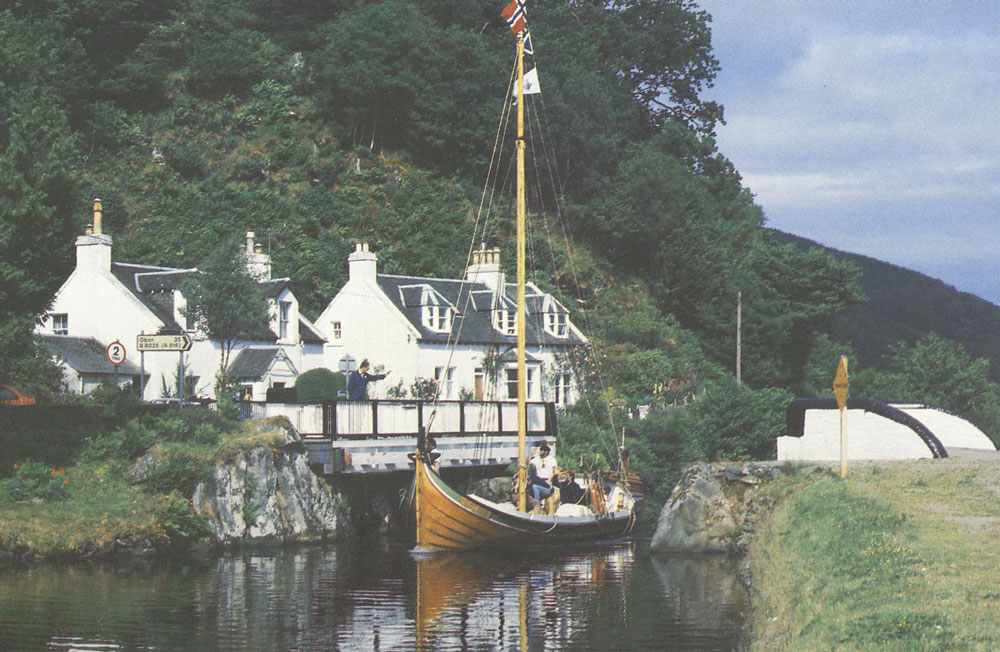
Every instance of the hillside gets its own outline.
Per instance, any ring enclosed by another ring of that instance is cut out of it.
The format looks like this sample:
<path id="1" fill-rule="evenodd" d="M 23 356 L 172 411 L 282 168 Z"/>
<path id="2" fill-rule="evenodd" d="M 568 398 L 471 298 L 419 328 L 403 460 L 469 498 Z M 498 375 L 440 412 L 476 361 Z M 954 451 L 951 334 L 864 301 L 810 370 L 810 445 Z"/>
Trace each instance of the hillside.
<path id="1" fill-rule="evenodd" d="M 818 246 L 838 260 L 852 263 L 862 270 L 856 284 L 868 301 L 851 308 L 834 321 L 833 335 L 835 339 L 850 342 L 859 361 L 866 366 L 875 366 L 890 345 L 902 340 L 912 342 L 930 332 L 963 345 L 972 357 L 989 359 L 991 377 L 995 380 L 1000 379 L 1000 307 L 974 295 L 963 292 L 934 278 L 862 255 L 838 251 L 801 237 L 773 230 L 774 238 L 783 244 L 793 244 L 803 250 Z"/>

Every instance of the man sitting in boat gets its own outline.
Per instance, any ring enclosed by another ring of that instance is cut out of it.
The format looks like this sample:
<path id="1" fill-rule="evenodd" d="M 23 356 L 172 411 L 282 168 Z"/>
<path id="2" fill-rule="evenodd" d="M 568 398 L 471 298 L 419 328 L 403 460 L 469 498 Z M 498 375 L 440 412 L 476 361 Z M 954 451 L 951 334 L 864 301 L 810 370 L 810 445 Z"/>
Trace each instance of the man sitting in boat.
<path id="1" fill-rule="evenodd" d="M 556 459 L 547 443 L 543 441 L 538 448 L 533 451 L 528 463 L 530 472 L 530 491 L 537 505 L 541 505 L 543 500 L 552 494 L 553 490 L 551 483 L 552 477 L 558 470 Z"/>
<path id="2" fill-rule="evenodd" d="M 562 470 L 553 478 L 552 483 L 560 491 L 560 500 L 562 504 L 576 504 L 587 505 L 587 494 L 581 486 L 576 481 L 575 472 L 572 470 Z"/>

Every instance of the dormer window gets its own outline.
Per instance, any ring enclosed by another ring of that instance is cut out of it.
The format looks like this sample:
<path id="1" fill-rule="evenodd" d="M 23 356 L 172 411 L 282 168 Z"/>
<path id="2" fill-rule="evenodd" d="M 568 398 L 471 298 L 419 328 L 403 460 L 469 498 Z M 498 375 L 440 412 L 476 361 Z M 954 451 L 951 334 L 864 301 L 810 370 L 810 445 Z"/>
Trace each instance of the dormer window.
<path id="1" fill-rule="evenodd" d="M 516 335 L 516 312 L 505 308 L 499 308 L 493 311 L 494 323 L 494 328 L 506 335 Z"/>
<path id="2" fill-rule="evenodd" d="M 544 314 L 544 321 L 545 331 L 550 334 L 557 337 L 564 338 L 568 336 L 568 314 L 559 312 L 552 311 Z"/>
<path id="3" fill-rule="evenodd" d="M 422 321 L 424 326 L 433 331 L 443 333 L 450 332 L 452 320 L 452 311 L 449 306 L 439 305 L 424 305 L 422 308 Z"/>

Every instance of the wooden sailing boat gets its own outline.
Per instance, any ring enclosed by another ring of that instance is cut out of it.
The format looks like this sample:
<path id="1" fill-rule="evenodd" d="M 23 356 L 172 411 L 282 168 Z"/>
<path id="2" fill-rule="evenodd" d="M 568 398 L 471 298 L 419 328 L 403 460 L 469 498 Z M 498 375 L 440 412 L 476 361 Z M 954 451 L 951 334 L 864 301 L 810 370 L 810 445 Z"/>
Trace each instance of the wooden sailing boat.
<path id="1" fill-rule="evenodd" d="M 590 485 L 591 507 L 579 515 L 545 515 L 527 512 L 526 405 L 526 362 L 525 251 L 526 233 L 524 110 L 524 38 L 523 19 L 517 32 L 517 142 L 516 147 L 517 181 L 516 205 L 517 221 L 517 306 L 516 329 L 517 343 L 518 499 L 516 505 L 498 503 L 473 495 L 462 495 L 447 485 L 432 467 L 431 453 L 421 436 L 415 455 L 415 515 L 417 548 L 423 550 L 463 550 L 502 546 L 526 546 L 610 541 L 624 537 L 633 527 L 635 502 L 625 480 L 621 488 L 599 480 Z"/>

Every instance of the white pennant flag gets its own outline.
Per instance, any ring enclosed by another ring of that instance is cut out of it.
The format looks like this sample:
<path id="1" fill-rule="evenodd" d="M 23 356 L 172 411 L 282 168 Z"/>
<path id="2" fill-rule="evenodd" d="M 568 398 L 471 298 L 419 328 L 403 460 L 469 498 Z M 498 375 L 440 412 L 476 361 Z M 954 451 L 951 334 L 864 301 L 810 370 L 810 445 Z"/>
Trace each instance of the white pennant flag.
<path id="1" fill-rule="evenodd" d="M 524 74 L 523 78 L 524 82 L 524 95 L 537 94 L 541 93 L 537 72 L 537 68 L 533 68 L 532 70 Z M 516 87 L 511 94 L 516 98 L 517 94 Z"/>

